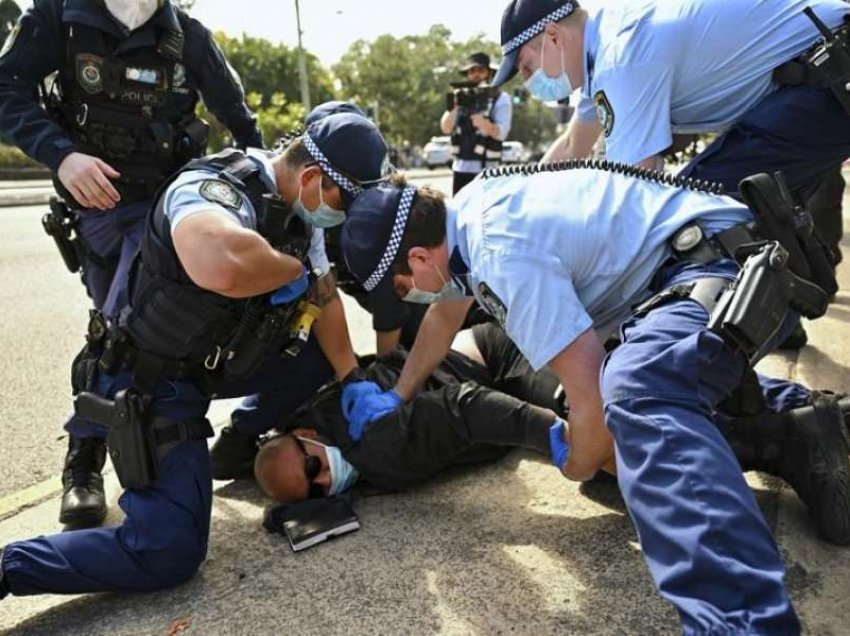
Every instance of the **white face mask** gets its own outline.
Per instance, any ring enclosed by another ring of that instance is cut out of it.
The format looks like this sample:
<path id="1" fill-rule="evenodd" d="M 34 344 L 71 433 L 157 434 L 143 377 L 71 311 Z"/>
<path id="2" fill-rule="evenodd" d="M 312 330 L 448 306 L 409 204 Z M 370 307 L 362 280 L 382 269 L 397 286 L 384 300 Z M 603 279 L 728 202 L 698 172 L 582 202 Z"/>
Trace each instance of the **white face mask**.
<path id="1" fill-rule="evenodd" d="M 104 0 L 104 4 L 111 15 L 128 29 L 132 31 L 138 28 L 144 24 L 154 15 L 161 5 L 163 0 Z"/>
<path id="2" fill-rule="evenodd" d="M 561 64 L 562 68 L 561 72 L 558 76 L 552 77 L 548 76 L 543 69 L 543 55 L 547 37 L 545 33 L 541 45 L 541 52 L 540 67 L 534 71 L 534 72 L 525 83 L 526 88 L 532 96 L 542 101 L 558 101 L 568 98 L 572 92 L 573 88 L 566 72 L 563 51 L 560 51 L 561 55 Z"/>

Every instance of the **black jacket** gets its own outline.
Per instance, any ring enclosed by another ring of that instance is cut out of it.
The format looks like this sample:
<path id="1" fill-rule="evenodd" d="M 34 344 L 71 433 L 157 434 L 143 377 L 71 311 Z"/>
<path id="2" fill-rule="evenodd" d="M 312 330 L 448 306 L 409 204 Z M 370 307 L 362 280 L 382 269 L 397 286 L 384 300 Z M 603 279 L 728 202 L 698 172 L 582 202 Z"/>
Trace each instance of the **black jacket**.
<path id="1" fill-rule="evenodd" d="M 72 25 L 83 25 L 100 31 L 108 37 L 118 39 L 116 54 L 156 45 L 160 31 L 167 30 L 183 33 L 183 55 L 188 91 L 175 97 L 180 107 L 192 112 L 200 94 L 208 108 L 233 134 L 238 146 L 262 146 L 262 138 L 253 115 L 244 102 L 244 91 L 209 30 L 200 23 L 172 5 L 168 0 L 147 24 L 130 33 L 110 16 L 101 0 L 35 0 L 34 5 L 19 20 L 0 59 L 0 133 L 5 141 L 18 146 L 28 155 L 56 172 L 63 159 L 77 149 L 69 134 L 41 107 L 37 92 L 38 85 L 52 73 L 76 63 L 68 59 L 66 37 Z"/>

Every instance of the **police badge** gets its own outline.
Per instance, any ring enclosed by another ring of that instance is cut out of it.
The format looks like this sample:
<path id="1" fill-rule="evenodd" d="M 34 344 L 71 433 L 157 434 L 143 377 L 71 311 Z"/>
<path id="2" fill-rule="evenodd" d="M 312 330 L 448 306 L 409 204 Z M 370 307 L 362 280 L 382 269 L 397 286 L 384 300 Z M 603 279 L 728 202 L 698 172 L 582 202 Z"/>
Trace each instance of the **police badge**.
<path id="1" fill-rule="evenodd" d="M 478 284 L 478 293 L 479 299 L 484 309 L 496 319 L 500 325 L 504 328 L 506 322 L 507 310 L 504 304 L 500 299 L 484 281 Z"/>
<path id="2" fill-rule="evenodd" d="M 76 62 L 77 80 L 81 87 L 87 92 L 91 94 L 99 93 L 103 87 L 103 81 L 102 70 L 103 59 L 97 56 L 91 54 L 81 53 L 76 56 Z"/>
<path id="3" fill-rule="evenodd" d="M 240 209 L 242 201 L 239 192 L 232 186 L 225 181 L 210 179 L 202 182 L 199 192 L 206 200 L 221 205 L 226 208 L 234 210 Z"/>
<path id="4" fill-rule="evenodd" d="M 604 91 L 599 91 L 594 94 L 593 100 L 595 104 L 598 118 L 604 129 L 604 134 L 607 138 L 610 135 L 614 125 L 614 113 L 610 103 Z"/>

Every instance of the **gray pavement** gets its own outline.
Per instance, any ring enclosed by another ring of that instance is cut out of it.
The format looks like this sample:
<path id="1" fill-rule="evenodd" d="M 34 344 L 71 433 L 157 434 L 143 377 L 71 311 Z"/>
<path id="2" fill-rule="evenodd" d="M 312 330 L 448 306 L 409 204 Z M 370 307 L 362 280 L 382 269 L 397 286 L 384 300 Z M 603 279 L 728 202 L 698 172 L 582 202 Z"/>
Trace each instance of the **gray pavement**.
<path id="1" fill-rule="evenodd" d="M 259 526 L 265 500 L 251 482 L 216 483 L 212 533 L 207 560 L 194 580 L 173 590 L 143 595 L 49 596 L 5 599 L 0 612 L 0 632 L 12 634 L 166 634 L 178 624 L 197 634 L 297 633 L 312 634 L 521 634 L 544 633 L 619 634 L 671 634 L 679 631 L 676 615 L 657 595 L 644 565 L 634 532 L 614 484 L 577 485 L 560 478 L 550 466 L 527 454 L 515 451 L 498 463 L 474 470 L 457 470 L 406 494 L 359 498 L 356 504 L 363 530 L 297 555 L 280 538 L 267 535 Z M 41 468 L 41 476 L 55 473 L 64 441 L 38 456 L 58 436 L 54 421 L 66 408 L 66 368 L 81 332 L 84 300 L 71 276 L 62 273 L 56 257 L 28 227 L 38 221 L 34 209 L 0 212 L 1 235 L 14 238 L 0 252 L 0 292 L 8 325 L 0 332 L 2 351 L 19 352 L 1 367 L 3 427 L 0 504 L 0 546 L 11 540 L 60 530 L 55 520 L 58 500 L 29 473 Z M 815 539 L 804 509 L 783 483 L 751 474 L 748 478 L 775 532 L 788 568 L 788 585 L 808 634 L 846 634 L 850 602 L 850 550 L 831 547 Z M 809 325 L 810 345 L 798 354 L 773 355 L 762 364 L 762 370 L 822 388 L 848 389 L 850 293 L 840 292 L 827 317 Z M 368 319 L 349 303 L 356 347 L 363 352 L 372 348 Z M 116 480 L 108 475 L 112 521 L 118 521 Z M 842 290 L 850 289 L 850 260 L 841 266 Z M 28 427 L 26 420 L 50 419 L 50 428 Z M 227 413 L 232 403 L 217 404 L 214 421 Z M 46 364 L 48 349 L 55 344 L 64 349 Z M 448 188 L 447 179 L 433 179 L 435 186 Z M 7 478 L 18 484 L 10 491 Z"/>

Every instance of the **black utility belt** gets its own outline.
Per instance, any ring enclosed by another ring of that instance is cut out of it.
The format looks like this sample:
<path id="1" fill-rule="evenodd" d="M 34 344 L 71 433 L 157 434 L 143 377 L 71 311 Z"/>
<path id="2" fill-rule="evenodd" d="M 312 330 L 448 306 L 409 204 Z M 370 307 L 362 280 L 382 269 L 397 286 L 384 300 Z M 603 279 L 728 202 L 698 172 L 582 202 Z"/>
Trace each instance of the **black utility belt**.
<path id="1" fill-rule="evenodd" d="M 735 259 L 739 249 L 747 245 L 755 244 L 761 240 L 756 229 L 751 224 L 739 224 L 709 237 L 698 222 L 694 221 L 682 226 L 671 238 L 669 242 L 674 254 L 680 260 L 689 261 L 705 264 L 726 258 Z"/>

